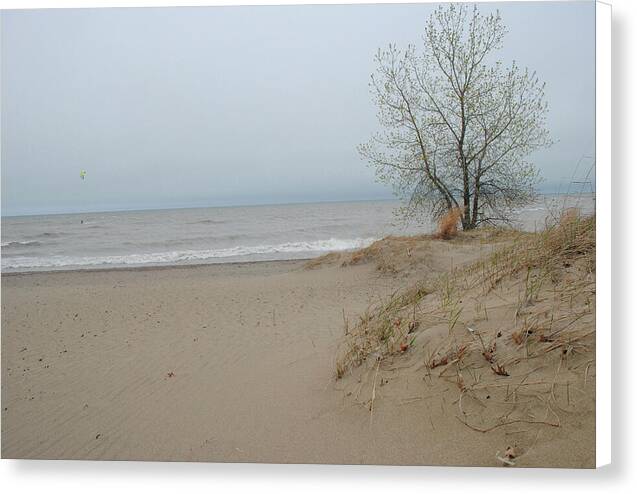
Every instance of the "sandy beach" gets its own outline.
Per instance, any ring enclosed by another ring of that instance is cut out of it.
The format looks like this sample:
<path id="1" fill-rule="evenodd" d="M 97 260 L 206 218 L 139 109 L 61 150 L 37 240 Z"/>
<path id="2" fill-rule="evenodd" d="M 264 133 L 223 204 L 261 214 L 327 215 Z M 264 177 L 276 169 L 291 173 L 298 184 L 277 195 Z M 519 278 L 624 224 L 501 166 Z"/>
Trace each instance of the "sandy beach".
<path id="1" fill-rule="evenodd" d="M 2 276 L 2 454 L 3 458 L 398 464 L 503 466 L 496 456 L 510 447 L 526 450 L 518 466 L 594 467 L 594 372 L 588 366 L 570 386 L 563 410 L 552 409 L 559 417 L 559 428 L 520 421 L 485 432 L 471 429 L 458 416 L 458 390 L 444 378 L 432 378 L 432 370 L 423 370 L 426 352 L 409 349 L 380 362 L 350 370 L 342 379 L 335 379 L 336 358 L 345 336 L 359 323 L 365 311 L 416 280 L 435 276 L 489 254 L 498 245 L 472 240 L 445 244 L 429 240 L 410 244 L 393 243 L 380 258 L 362 254 L 346 263 L 338 253 L 315 261 L 266 262 L 183 267 L 13 274 Z M 523 381 L 556 380 L 555 367 L 536 362 L 534 378 Z M 505 314 L 494 309 L 489 325 L 504 328 Z M 496 420 L 497 412 L 484 412 L 481 421 Z"/>

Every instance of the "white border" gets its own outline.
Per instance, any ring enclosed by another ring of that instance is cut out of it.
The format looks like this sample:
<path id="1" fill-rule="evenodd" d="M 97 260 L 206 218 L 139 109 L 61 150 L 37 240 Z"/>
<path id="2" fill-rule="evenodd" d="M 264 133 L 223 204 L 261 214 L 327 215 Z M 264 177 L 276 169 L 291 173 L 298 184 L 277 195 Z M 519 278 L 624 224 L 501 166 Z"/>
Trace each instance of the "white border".
<path id="1" fill-rule="evenodd" d="M 611 221 L 606 220 L 611 218 L 611 52 L 611 23 L 612 9 L 611 5 L 597 1 L 595 19 L 596 27 L 596 187 L 596 286 L 596 464 L 598 468 L 611 462 L 611 386 L 611 336 L 612 332 L 611 289 Z"/>
<path id="2" fill-rule="evenodd" d="M 183 7 L 206 6 L 243 6 L 259 5 L 263 6 L 284 5 L 297 5 L 384 4 L 473 3 L 548 2 L 591 2 L 597 0 L 0 0 L 0 8 L 5 9 L 67 8 L 86 8 L 107 7 L 111 8 L 122 7 Z"/>

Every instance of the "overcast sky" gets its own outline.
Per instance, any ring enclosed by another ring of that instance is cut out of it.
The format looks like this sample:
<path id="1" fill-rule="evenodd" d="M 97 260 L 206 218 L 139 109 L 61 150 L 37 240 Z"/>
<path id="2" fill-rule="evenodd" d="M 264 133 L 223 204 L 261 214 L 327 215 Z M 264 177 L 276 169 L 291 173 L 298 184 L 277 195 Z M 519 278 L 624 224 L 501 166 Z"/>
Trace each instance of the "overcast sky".
<path id="1" fill-rule="evenodd" d="M 109 9 L 5 11 L 1 15 L 1 169 L 2 215 L 70 211 L 390 198 L 391 190 L 375 183 L 374 175 L 355 150 L 378 126 L 367 87 L 375 51 L 391 42 L 403 45 L 420 41 L 425 21 L 436 4 L 384 5 Z M 482 3 L 481 11 L 498 9 L 509 30 L 500 58 L 534 69 L 546 83 L 550 108 L 549 125 L 556 145 L 532 156 L 545 180 L 545 191 L 569 181 L 579 158 L 594 154 L 594 2 Z M 84 182 L 78 177 L 81 169 L 88 171 Z"/>

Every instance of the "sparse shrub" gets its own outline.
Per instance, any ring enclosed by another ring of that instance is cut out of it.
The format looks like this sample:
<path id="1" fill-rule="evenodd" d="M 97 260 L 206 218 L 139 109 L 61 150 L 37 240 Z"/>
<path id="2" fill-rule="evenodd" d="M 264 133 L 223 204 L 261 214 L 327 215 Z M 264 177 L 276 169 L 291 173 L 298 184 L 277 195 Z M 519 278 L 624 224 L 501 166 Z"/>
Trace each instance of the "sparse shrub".
<path id="1" fill-rule="evenodd" d="M 458 224 L 463 214 L 462 208 L 454 207 L 445 213 L 440 219 L 438 225 L 438 231 L 434 234 L 434 238 L 439 239 L 447 240 L 457 235 L 458 229 Z"/>

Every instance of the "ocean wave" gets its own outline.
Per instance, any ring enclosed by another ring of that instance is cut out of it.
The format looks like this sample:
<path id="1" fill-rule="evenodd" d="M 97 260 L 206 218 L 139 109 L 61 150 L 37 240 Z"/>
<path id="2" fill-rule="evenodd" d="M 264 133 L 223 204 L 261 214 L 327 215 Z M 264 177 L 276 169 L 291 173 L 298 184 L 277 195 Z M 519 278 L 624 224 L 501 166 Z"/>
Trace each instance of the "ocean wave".
<path id="1" fill-rule="evenodd" d="M 41 245 L 41 243 L 37 241 L 12 241 L 8 242 L 3 242 L 0 244 L 2 248 L 18 247 L 31 246 L 37 246 Z"/>
<path id="2" fill-rule="evenodd" d="M 227 223 L 227 220 L 220 220 L 206 219 L 202 219 L 204 220 L 199 220 L 187 223 L 190 224 L 210 224 L 214 225 Z"/>
<path id="3" fill-rule="evenodd" d="M 239 258 L 248 258 L 252 256 L 260 256 L 275 255 L 280 258 L 285 258 L 285 254 L 293 255 L 350 250 L 367 246 L 377 239 L 373 238 L 339 239 L 331 238 L 326 240 L 291 242 L 278 244 L 249 246 L 241 246 L 220 249 L 175 251 L 122 255 L 76 257 L 72 256 L 24 257 L 2 258 L 2 269 L 26 269 L 76 267 L 122 266 L 129 265 L 162 264 L 175 264 L 193 262 L 203 262 L 216 259 Z"/>
<path id="4" fill-rule="evenodd" d="M 546 208 L 542 206 L 538 206 L 536 207 L 528 207 L 515 210 L 515 212 L 519 214 L 522 213 L 527 212 L 531 212 L 544 211 Z"/>

